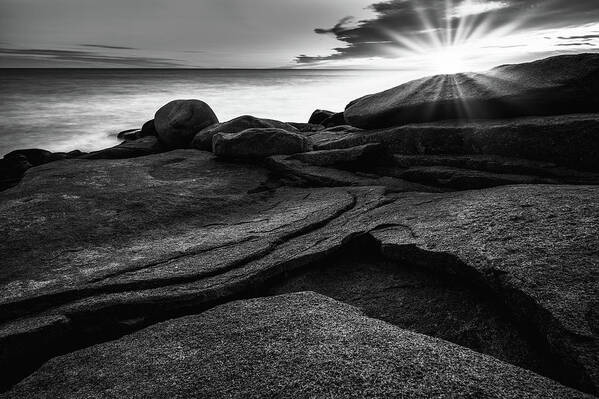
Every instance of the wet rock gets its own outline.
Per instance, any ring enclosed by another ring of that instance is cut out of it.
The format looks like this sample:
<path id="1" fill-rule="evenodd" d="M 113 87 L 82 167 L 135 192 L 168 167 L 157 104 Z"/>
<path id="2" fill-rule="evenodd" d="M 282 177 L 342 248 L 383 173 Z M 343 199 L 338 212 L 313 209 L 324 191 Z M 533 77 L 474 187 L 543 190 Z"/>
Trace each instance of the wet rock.
<path id="1" fill-rule="evenodd" d="M 349 103 L 345 111 L 345 118 L 350 125 L 366 129 L 403 125 L 408 123 L 423 122 L 451 119 L 504 118 L 532 115 L 556 115 L 599 111 L 599 101 L 595 94 L 596 90 L 599 85 L 599 54 L 579 54 L 553 57 L 529 63 L 501 66 L 484 73 L 464 73 L 453 75 L 442 75 L 415 80 L 383 92 L 366 96 Z"/>
<path id="2" fill-rule="evenodd" d="M 549 117 L 535 117 L 500 120 L 486 120 L 467 122 L 442 122 L 404 126 L 395 128 L 366 131 L 362 130 L 334 132 L 327 130 L 314 133 L 311 137 L 316 150 L 323 150 L 352 147 L 374 142 L 382 143 L 388 146 L 393 153 L 407 155 L 495 155 L 546 162 L 581 170 L 599 172 L 599 135 L 595 134 L 599 126 L 599 114 L 589 114 L 587 115 L 569 115 Z"/>
<path id="3" fill-rule="evenodd" d="M 314 111 L 310 117 L 308 122 L 309 124 L 313 124 L 322 125 L 324 121 L 334 115 L 335 113 L 331 111 L 318 109 Z"/>
<path id="4" fill-rule="evenodd" d="M 138 139 L 140 135 L 140 130 L 136 129 L 129 129 L 131 130 L 126 130 L 121 132 L 117 134 L 117 139 L 122 140 L 129 141 Z"/>
<path id="5" fill-rule="evenodd" d="M 250 159 L 263 158 L 274 155 L 285 154 L 292 154 L 309 151 L 311 146 L 310 142 L 305 136 L 280 129 L 272 128 L 259 128 L 255 129 L 248 129 L 241 132 L 232 134 L 228 133 L 219 133 L 214 136 L 213 141 L 213 150 L 214 154 L 220 157 L 233 159 L 240 158 Z"/>
<path id="6" fill-rule="evenodd" d="M 168 148 L 185 148 L 189 146 L 196 133 L 209 126 L 218 123 L 218 119 L 212 110 L 209 105 L 199 100 L 176 100 L 167 104 L 157 111 L 154 120 L 157 136 Z"/>
<path id="7" fill-rule="evenodd" d="M 210 310 L 198 315 L 167 321 L 118 340 L 95 346 L 52 360 L 8 393 L 7 397 L 18 398 L 60 397 L 65 398 L 98 397 L 108 392 L 117 397 L 302 397 L 479 397 L 582 398 L 588 396 L 528 371 L 443 341 L 401 329 L 381 321 L 368 318 L 356 308 L 313 293 L 297 294 L 233 302 Z"/>
<path id="8" fill-rule="evenodd" d="M 157 133 L 155 127 L 155 126 L 153 118 L 152 120 L 148 121 L 142 125 L 142 127 L 138 135 L 138 139 L 139 138 L 150 136 L 157 136 Z"/>
<path id="9" fill-rule="evenodd" d="M 204 129 L 195 135 L 192 144 L 193 148 L 208 151 L 212 151 L 213 141 L 213 137 L 218 134 L 238 133 L 251 128 L 273 128 L 285 130 L 291 132 L 298 132 L 298 129 L 286 123 L 274 120 L 258 118 L 249 115 L 245 115 L 227 122 L 221 123 Z"/>
<path id="10" fill-rule="evenodd" d="M 105 149 L 87 154 L 80 157 L 82 159 L 122 159 L 139 157 L 158 153 L 166 151 L 167 149 L 163 143 L 153 136 L 149 136 L 143 138 L 127 141 L 124 142 L 114 147 Z"/>

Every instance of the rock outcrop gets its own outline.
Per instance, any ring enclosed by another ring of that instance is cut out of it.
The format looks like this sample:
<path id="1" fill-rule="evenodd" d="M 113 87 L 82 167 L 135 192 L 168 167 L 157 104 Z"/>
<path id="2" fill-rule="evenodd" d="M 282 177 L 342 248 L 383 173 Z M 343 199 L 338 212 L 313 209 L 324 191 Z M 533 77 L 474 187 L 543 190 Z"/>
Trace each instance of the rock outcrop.
<path id="1" fill-rule="evenodd" d="M 325 150 L 351 147 L 374 142 L 385 144 L 392 153 L 407 155 L 497 155 L 507 157 L 549 162 L 562 166 L 578 169 L 599 172 L 599 114 L 586 114 L 549 117 L 530 117 L 514 119 L 473 121 L 467 122 L 442 122 L 423 124 L 412 124 L 395 128 L 372 130 L 352 130 L 343 128 L 337 131 L 328 129 L 310 135 L 316 150 Z"/>
<path id="2" fill-rule="evenodd" d="M 238 133 L 248 129 L 259 128 L 271 128 L 280 129 L 291 132 L 298 132 L 298 129 L 286 123 L 274 120 L 258 118 L 249 115 L 245 115 L 227 122 L 221 123 L 204 129 L 196 134 L 192 143 L 192 147 L 198 149 L 208 151 L 212 151 L 213 145 L 213 138 L 217 133 L 225 134 Z"/>
<path id="3" fill-rule="evenodd" d="M 588 396 L 530 372 L 452 344 L 398 328 L 384 322 L 366 317 L 358 309 L 313 293 L 305 292 L 296 294 L 228 303 L 198 315 L 164 322 L 118 340 L 79 351 L 50 361 L 25 381 L 15 387 L 6 397 L 36 398 L 49 397 L 74 398 L 102 396 L 107 391 L 117 397 L 315 397 L 363 398 L 368 397 L 421 397 L 584 398 Z"/>
<path id="4" fill-rule="evenodd" d="M 196 312 L 237 297 L 258 295 L 272 285 L 270 281 L 336 255 L 345 246 L 361 245 L 351 239 L 365 234 L 377 242 L 382 256 L 402 267 L 416 267 L 439 276 L 452 275 L 491 296 L 492 301 L 505 304 L 505 311 L 549 359 L 547 375 L 565 384 L 595 393 L 597 385 L 597 327 L 593 312 L 597 296 L 595 226 L 599 225 L 599 187 L 591 186 L 526 185 L 457 193 L 433 193 L 415 192 L 387 194 L 382 187 L 288 188 L 260 166 L 219 162 L 212 154 L 188 149 L 127 160 L 65 160 L 30 169 L 19 186 L 0 194 L 0 232 L 7 242 L 0 255 L 8 267 L 0 269 L 2 327 L 0 331 L 5 380 L 14 382 L 48 358 L 115 337 L 167 318 Z M 304 160 L 328 158 L 305 154 Z"/>
<path id="5" fill-rule="evenodd" d="M 0 192 L 0 389 L 7 398 L 64 397 L 193 397 L 262 396 L 547 398 L 580 397 L 599 393 L 599 113 L 478 120 L 439 121 L 379 129 L 370 126 L 400 123 L 406 114 L 420 120 L 427 106 L 433 116 L 465 117 L 454 110 L 455 94 L 448 85 L 437 102 L 429 103 L 433 83 L 428 79 L 417 93 L 404 92 L 415 83 L 358 101 L 361 128 L 350 126 L 337 113 L 308 123 L 291 124 L 245 116 L 220 124 L 206 103 L 194 100 L 170 102 L 139 130 L 124 134 L 121 145 L 88 154 L 19 149 L 0 160 L 0 188 L 13 187 Z M 470 110 L 481 111 L 493 104 L 493 117 L 532 112 L 540 106 L 556 114 L 563 96 L 564 112 L 593 111 L 596 55 L 580 55 L 497 69 L 484 76 L 504 76 L 496 86 L 500 97 L 475 85 L 470 74 L 447 79 L 463 79 Z"/>
<path id="6" fill-rule="evenodd" d="M 198 100 L 176 100 L 167 104 L 158 110 L 155 115 L 154 121 L 157 137 L 169 148 L 188 148 L 196 133 L 209 126 L 218 123 L 218 119 L 210 107 L 205 102 Z"/>
<path id="7" fill-rule="evenodd" d="M 449 119 L 503 118 L 533 115 L 558 115 L 599 111 L 599 98 L 596 93 L 599 86 L 599 54 L 580 54 L 554 57 L 525 64 L 500 66 L 485 73 L 464 73 L 453 75 L 441 75 L 415 80 L 385 91 L 360 98 L 349 103 L 345 111 L 345 118 L 349 124 L 360 128 L 369 129 Z"/>
<path id="8" fill-rule="evenodd" d="M 256 159 L 265 158 L 273 155 L 302 153 L 310 150 L 311 146 L 309 139 L 302 135 L 284 130 L 275 128 L 256 128 L 245 130 L 241 132 L 232 134 L 228 133 L 218 133 L 213 138 L 213 153 L 221 158 L 238 159 Z"/>

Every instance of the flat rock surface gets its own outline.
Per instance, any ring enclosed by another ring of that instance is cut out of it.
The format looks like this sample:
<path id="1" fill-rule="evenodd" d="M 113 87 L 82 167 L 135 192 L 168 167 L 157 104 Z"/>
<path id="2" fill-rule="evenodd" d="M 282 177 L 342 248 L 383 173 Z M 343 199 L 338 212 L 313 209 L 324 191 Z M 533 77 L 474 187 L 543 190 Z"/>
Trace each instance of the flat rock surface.
<path id="1" fill-rule="evenodd" d="M 406 123 L 425 122 L 448 119 L 502 118 L 529 115 L 557 115 L 575 112 L 598 112 L 599 102 L 595 92 L 599 85 L 599 54 L 581 54 L 554 57 L 529 63 L 501 66 L 484 73 L 462 73 L 454 75 L 440 75 L 412 81 L 391 89 L 352 101 L 345 109 L 345 119 L 350 125 L 362 128 L 376 128 L 401 125 Z"/>
<path id="2" fill-rule="evenodd" d="M 193 150 L 179 150 L 130 160 L 64 160 L 29 169 L 20 185 L 0 193 L 0 233 L 4 240 L 0 250 L 3 265 L 0 271 L 0 366 L 5 374 L 23 367 L 30 372 L 51 357 L 72 351 L 71 341 L 83 348 L 173 317 L 200 312 L 233 299 L 262 295 L 274 279 L 326 259 L 352 243 L 353 236 L 368 235 L 379 243 L 381 256 L 440 274 L 453 274 L 469 285 L 482 287 L 506 306 L 515 322 L 522 324 L 542 350 L 552 353 L 562 374 L 555 379 L 594 393 L 599 385 L 597 353 L 598 266 L 599 186 L 524 185 L 454 193 L 390 192 L 384 187 L 289 187 L 262 166 L 222 162 L 209 153 Z M 303 159 L 315 161 L 332 158 L 311 155 Z"/>
<path id="3" fill-rule="evenodd" d="M 400 329 L 384 322 L 366 317 L 356 308 L 313 293 L 300 293 L 289 295 L 228 303 L 198 315 L 167 321 L 115 341 L 95 346 L 54 359 L 2 397 L 9 398 L 76 398 L 108 396 L 136 398 L 149 397 L 172 398 L 197 397 L 413 397 L 426 398 L 459 397 L 498 398 L 581 398 L 585 395 L 527 371 L 444 341 Z"/>

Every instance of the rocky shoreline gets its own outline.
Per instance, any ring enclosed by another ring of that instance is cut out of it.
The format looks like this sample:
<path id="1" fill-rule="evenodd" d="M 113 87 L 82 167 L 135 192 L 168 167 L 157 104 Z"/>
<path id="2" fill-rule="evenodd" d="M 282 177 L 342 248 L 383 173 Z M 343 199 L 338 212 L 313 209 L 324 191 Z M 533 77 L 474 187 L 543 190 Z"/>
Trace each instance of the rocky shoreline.
<path id="1" fill-rule="evenodd" d="M 599 54 L 579 54 L 496 68 L 486 74 L 464 74 L 430 77 L 352 101 L 341 114 L 317 109 L 306 123 L 286 122 L 243 116 L 221 123 L 208 104 L 199 100 L 177 100 L 165 105 L 142 128 L 120 132 L 121 145 L 90 153 L 53 153 L 39 149 L 15 150 L 0 160 L 0 259 L 0 370 L 5 398 L 66 397 L 382 397 L 593 397 L 599 389 Z"/>

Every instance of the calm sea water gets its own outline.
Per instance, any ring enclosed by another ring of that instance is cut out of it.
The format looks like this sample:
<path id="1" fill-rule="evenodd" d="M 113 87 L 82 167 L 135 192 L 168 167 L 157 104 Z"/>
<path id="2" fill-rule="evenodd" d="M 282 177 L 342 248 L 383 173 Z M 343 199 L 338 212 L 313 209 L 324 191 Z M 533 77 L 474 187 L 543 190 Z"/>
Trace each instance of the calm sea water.
<path id="1" fill-rule="evenodd" d="M 208 102 L 222 122 L 246 114 L 285 121 L 306 122 L 314 109 L 342 110 L 349 101 L 363 95 L 389 88 L 406 80 L 396 72 L 382 71 L 280 70 L 0 70 L 0 155 L 19 148 L 42 148 L 54 151 L 67 151 L 77 149 L 89 151 L 116 145 L 116 133 L 127 129 L 138 128 L 146 121 L 153 118 L 155 111 L 167 102 L 176 99 L 195 98 Z"/>

